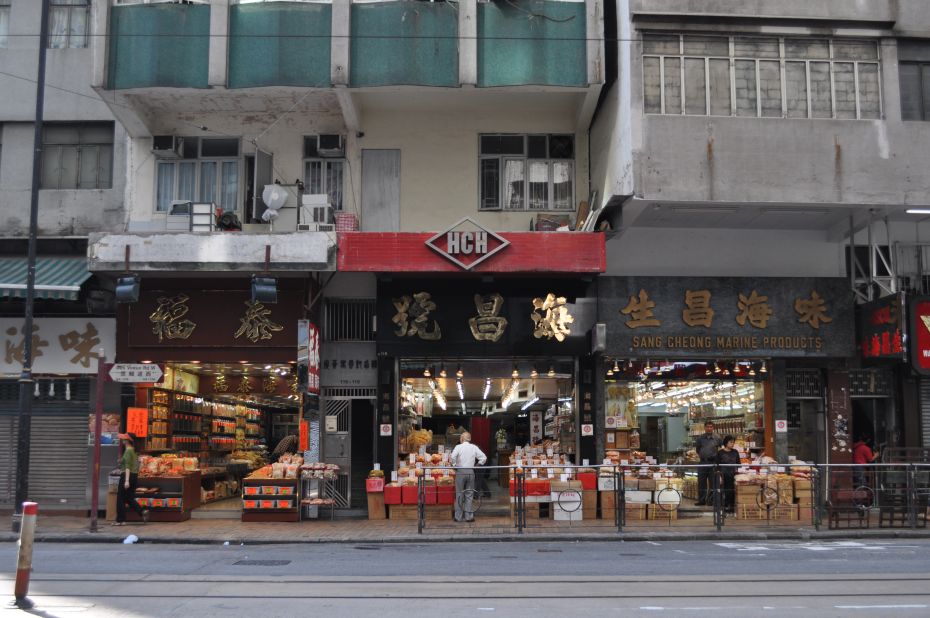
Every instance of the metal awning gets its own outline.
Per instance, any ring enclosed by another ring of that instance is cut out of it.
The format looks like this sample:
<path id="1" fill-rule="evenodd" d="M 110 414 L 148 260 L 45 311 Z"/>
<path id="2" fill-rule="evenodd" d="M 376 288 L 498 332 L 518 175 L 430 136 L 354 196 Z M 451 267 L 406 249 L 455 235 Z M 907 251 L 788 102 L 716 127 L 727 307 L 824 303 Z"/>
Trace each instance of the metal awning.
<path id="1" fill-rule="evenodd" d="M 77 300 L 81 286 L 91 275 L 87 268 L 87 258 L 38 257 L 36 263 L 35 297 L 45 299 Z M 26 298 L 27 258 L 6 258 L 0 260 L 0 298 Z"/>

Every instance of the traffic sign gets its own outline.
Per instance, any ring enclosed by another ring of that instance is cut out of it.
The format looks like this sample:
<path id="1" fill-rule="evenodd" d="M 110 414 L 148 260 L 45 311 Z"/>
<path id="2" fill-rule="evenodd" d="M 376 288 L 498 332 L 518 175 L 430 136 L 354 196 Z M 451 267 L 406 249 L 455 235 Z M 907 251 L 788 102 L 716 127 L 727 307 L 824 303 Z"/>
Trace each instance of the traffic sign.
<path id="1" fill-rule="evenodd" d="M 163 375 L 163 371 L 159 365 L 152 363 L 118 363 L 113 365 L 109 372 L 110 377 L 114 382 L 137 383 L 141 382 L 150 383 L 159 382 Z"/>
<path id="2" fill-rule="evenodd" d="M 788 421 L 783 419 L 779 419 L 775 421 L 775 433 L 788 433 Z"/>

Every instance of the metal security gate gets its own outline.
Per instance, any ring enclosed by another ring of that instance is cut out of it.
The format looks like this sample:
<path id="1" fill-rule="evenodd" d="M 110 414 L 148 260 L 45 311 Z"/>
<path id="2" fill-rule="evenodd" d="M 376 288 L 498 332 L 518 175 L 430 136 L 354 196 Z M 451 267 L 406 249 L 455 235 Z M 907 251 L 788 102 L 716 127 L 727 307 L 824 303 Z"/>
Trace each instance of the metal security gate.
<path id="1" fill-rule="evenodd" d="M 920 397 L 921 430 L 922 438 L 922 446 L 925 448 L 930 448 L 930 378 L 921 378 L 919 387 Z"/>
<path id="2" fill-rule="evenodd" d="M 367 475 L 368 470 L 353 470 L 352 454 L 352 407 L 363 401 L 375 401 L 376 391 L 372 388 L 335 387 L 323 388 L 322 390 L 321 404 L 323 421 L 322 428 L 323 462 L 339 465 L 340 469 L 335 486 L 336 496 L 334 496 L 337 508 L 349 508 L 352 504 L 352 495 L 353 475 Z"/>
<path id="3" fill-rule="evenodd" d="M 351 490 L 350 486 L 351 470 L 350 401 L 345 399 L 334 399 L 322 398 L 323 424 L 323 458 L 325 462 L 338 465 L 339 469 L 334 496 L 338 508 L 347 508 L 351 501 Z"/>
<path id="4" fill-rule="evenodd" d="M 17 417 L 11 414 L 0 414 L 0 506 L 8 507 L 12 505 L 15 497 L 15 480 L 17 456 L 16 451 L 18 426 Z"/>

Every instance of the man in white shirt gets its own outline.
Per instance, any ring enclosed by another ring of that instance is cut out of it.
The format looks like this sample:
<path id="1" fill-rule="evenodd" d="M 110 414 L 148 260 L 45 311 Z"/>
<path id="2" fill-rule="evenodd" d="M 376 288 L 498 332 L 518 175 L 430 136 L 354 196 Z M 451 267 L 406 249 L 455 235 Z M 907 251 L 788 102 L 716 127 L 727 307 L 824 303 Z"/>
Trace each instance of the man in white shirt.
<path id="1" fill-rule="evenodd" d="M 474 521 L 474 513 L 473 500 L 475 491 L 475 477 L 474 468 L 476 464 L 483 465 L 487 459 L 485 454 L 476 446 L 471 443 L 471 435 L 468 431 L 461 434 L 460 443 L 454 448 L 450 457 L 451 464 L 456 470 L 455 485 L 456 489 L 455 520 L 459 522 L 465 521 L 469 522 Z"/>

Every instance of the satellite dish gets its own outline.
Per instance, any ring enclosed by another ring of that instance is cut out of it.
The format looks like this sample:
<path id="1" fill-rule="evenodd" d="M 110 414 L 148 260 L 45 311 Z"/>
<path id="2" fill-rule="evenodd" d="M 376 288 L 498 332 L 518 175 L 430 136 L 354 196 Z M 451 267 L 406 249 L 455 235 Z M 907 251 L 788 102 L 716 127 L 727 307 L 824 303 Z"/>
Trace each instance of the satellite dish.
<path id="1" fill-rule="evenodd" d="M 288 199 L 288 193 L 284 187 L 276 184 L 272 184 L 268 185 L 265 185 L 262 195 L 262 199 L 267 208 L 273 210 L 277 210 L 284 206 Z"/>

